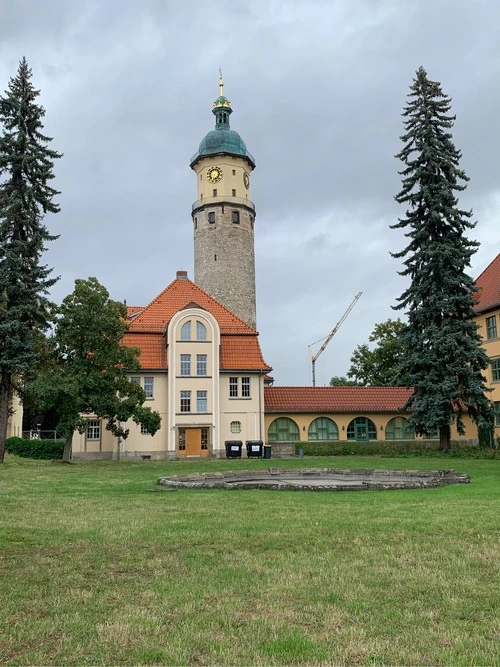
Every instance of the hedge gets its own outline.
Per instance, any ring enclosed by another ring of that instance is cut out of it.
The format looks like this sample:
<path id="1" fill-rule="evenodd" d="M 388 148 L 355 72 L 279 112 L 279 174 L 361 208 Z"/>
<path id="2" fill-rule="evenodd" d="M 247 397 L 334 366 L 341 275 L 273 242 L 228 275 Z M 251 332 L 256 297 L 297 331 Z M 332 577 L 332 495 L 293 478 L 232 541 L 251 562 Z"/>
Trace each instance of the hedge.
<path id="1" fill-rule="evenodd" d="M 440 449 L 438 440 L 422 440 L 388 441 L 379 440 L 366 442 L 354 441 L 314 441 L 295 443 L 295 454 L 299 454 L 299 449 L 303 450 L 304 455 L 311 456 L 375 455 L 392 457 L 419 456 L 440 457 L 445 456 L 461 458 L 495 458 L 497 450 L 452 441 L 450 450 L 444 451 Z"/>
<path id="2" fill-rule="evenodd" d="M 64 447 L 64 440 L 25 439 L 18 437 L 11 437 L 6 440 L 6 452 L 27 458 L 38 459 L 61 459 Z"/>

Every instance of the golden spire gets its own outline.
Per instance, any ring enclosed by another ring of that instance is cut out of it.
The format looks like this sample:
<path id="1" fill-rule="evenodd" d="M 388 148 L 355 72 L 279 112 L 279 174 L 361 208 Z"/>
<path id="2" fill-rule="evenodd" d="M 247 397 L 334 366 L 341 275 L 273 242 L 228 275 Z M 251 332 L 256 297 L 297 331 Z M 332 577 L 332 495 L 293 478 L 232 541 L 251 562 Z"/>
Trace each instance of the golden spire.
<path id="1" fill-rule="evenodd" d="M 224 96 L 224 85 L 221 67 L 219 67 L 219 96 L 214 103 L 215 108 L 222 108 L 230 110 L 231 109 L 229 100 Z"/>
<path id="2" fill-rule="evenodd" d="M 221 67 L 219 67 L 219 93 L 220 97 L 223 97 L 224 95 L 224 87 L 223 78 L 222 74 Z"/>

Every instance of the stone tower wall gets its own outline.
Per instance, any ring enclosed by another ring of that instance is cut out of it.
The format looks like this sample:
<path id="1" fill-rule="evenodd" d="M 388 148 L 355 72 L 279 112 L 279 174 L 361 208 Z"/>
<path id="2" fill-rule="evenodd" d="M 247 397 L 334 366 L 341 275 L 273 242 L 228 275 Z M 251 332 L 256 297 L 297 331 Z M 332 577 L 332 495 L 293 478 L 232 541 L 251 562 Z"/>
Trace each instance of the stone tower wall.
<path id="1" fill-rule="evenodd" d="M 255 257 L 254 250 L 254 227 L 255 212 L 245 207 L 227 203 L 213 203 L 193 211 L 194 241 L 194 282 L 251 327 L 256 329 Z M 240 219 L 239 224 L 233 222 L 233 211 L 238 211 Z M 215 213 L 215 222 L 209 222 L 209 213 Z"/>

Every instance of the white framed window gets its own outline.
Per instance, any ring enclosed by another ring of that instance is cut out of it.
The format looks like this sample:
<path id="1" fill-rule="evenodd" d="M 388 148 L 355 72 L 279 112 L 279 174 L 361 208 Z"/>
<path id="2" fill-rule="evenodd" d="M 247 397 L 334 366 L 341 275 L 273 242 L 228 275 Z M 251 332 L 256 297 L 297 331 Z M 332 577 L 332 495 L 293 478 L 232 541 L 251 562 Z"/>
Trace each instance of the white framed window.
<path id="1" fill-rule="evenodd" d="M 238 378 L 236 377 L 230 377 L 229 380 L 229 397 L 232 398 L 237 398 L 238 396 Z"/>
<path id="2" fill-rule="evenodd" d="M 206 341 L 207 339 L 207 330 L 205 326 L 202 322 L 198 321 L 196 323 L 196 340 L 199 341 Z"/>
<path id="3" fill-rule="evenodd" d="M 494 401 L 494 410 L 495 422 L 495 426 L 500 426 L 500 401 L 496 401 L 495 403 Z"/>
<path id="4" fill-rule="evenodd" d="M 191 321 L 186 321 L 183 325 L 181 329 L 181 340 L 186 341 L 192 340 L 191 339 Z"/>
<path id="5" fill-rule="evenodd" d="M 130 378 L 131 382 L 138 384 L 140 384 L 141 380 L 142 379 L 138 376 L 134 376 Z"/>
<path id="6" fill-rule="evenodd" d="M 230 424 L 230 429 L 231 433 L 240 433 L 241 431 L 241 422 L 239 421 L 232 421 Z"/>
<path id="7" fill-rule="evenodd" d="M 86 440 L 100 440 L 101 425 L 99 420 L 89 420 L 87 424 L 86 435 Z"/>
<path id="8" fill-rule="evenodd" d="M 205 354 L 198 354 L 197 357 L 197 375 L 200 376 L 206 376 L 207 374 L 207 355 Z"/>
<path id="9" fill-rule="evenodd" d="M 180 354 L 180 376 L 191 376 L 191 354 Z"/>
<path id="10" fill-rule="evenodd" d="M 250 388 L 250 377 L 242 377 L 241 380 L 241 394 L 242 398 L 249 398 L 251 397 Z"/>
<path id="11" fill-rule="evenodd" d="M 154 378 L 152 377 L 144 377 L 144 384 L 143 388 L 147 399 L 149 399 L 153 398 L 154 390 Z"/>
<path id="12" fill-rule="evenodd" d="M 487 339 L 490 339 L 497 338 L 497 331 L 496 316 L 494 315 L 486 318 L 486 325 Z"/>
<path id="13" fill-rule="evenodd" d="M 188 413 L 191 412 L 191 391 L 187 390 L 181 390 L 180 395 L 180 412 Z"/>
<path id="14" fill-rule="evenodd" d="M 206 413 L 207 411 L 207 391 L 205 390 L 198 390 L 197 393 L 197 412 L 200 413 Z"/>

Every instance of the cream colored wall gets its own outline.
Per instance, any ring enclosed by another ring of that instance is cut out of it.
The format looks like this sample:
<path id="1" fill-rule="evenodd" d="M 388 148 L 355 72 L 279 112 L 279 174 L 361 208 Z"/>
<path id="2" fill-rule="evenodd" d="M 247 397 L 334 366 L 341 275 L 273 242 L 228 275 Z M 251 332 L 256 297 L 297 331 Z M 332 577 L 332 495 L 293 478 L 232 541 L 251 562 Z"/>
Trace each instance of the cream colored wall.
<path id="1" fill-rule="evenodd" d="M 265 440 L 263 405 L 263 391 L 264 383 L 263 376 L 259 374 L 229 372 L 221 375 L 220 387 L 221 435 L 221 450 L 226 440 L 240 440 L 245 444 L 246 440 Z M 229 398 L 229 377 L 238 377 L 241 388 L 241 377 L 250 377 L 250 398 Z M 231 433 L 230 423 L 234 421 L 241 421 L 241 433 Z"/>
<path id="2" fill-rule="evenodd" d="M 190 308 L 177 312 L 170 322 L 168 332 L 168 392 L 172 398 L 169 407 L 167 420 L 169 425 L 168 432 L 168 450 L 173 456 L 177 450 L 177 432 L 179 427 L 208 427 L 210 431 L 210 450 L 218 450 L 220 440 L 219 387 L 219 360 L 220 330 L 216 320 L 207 310 Z M 180 413 L 180 394 L 182 390 L 191 390 L 191 413 Z M 196 413 L 196 394 L 198 390 L 207 390 L 207 413 Z M 196 376 L 196 354 L 207 354 L 207 376 Z M 181 354 L 191 354 L 191 376 L 181 376 L 180 368 Z M 207 341 L 196 341 L 196 321 L 202 322 L 207 329 Z M 189 320 L 192 324 L 191 332 L 192 340 L 188 341 L 181 340 L 181 328 Z"/>
<path id="3" fill-rule="evenodd" d="M 245 171 L 248 175 L 250 181 L 252 168 L 247 161 L 241 158 L 226 155 L 224 156 L 212 156 L 199 160 L 194 167 L 197 177 L 197 200 L 203 200 L 203 202 L 214 202 L 222 199 L 229 201 L 233 198 L 232 189 L 236 190 L 236 198 L 246 200 L 251 200 L 250 189 L 251 191 L 251 181 L 248 189 L 245 187 L 243 178 Z M 218 166 L 222 171 L 222 179 L 217 183 L 212 183 L 207 179 L 208 168 Z M 217 188 L 217 197 L 213 198 L 213 190 Z"/>
<path id="4" fill-rule="evenodd" d="M 130 420 L 125 425 L 129 430 L 128 438 L 120 442 L 120 456 L 124 458 L 138 458 L 142 455 L 152 455 L 166 451 L 168 429 L 167 424 L 167 409 L 168 405 L 167 388 L 167 372 L 154 372 L 145 370 L 138 373 L 133 373 L 134 377 L 141 377 L 141 386 L 143 386 L 143 377 L 154 377 L 153 398 L 144 401 L 144 407 L 148 407 L 159 412 L 162 420 L 160 428 L 154 436 L 141 434 L 141 427 Z M 80 455 L 102 454 L 116 459 L 118 455 L 118 441 L 106 428 L 106 422 L 101 419 L 101 436 L 99 441 L 86 439 L 86 434 L 75 433 L 73 439 L 73 454 L 76 458 Z M 95 416 L 89 416 L 88 420 L 94 420 Z"/>
<path id="5" fill-rule="evenodd" d="M 347 440 L 347 428 L 350 422 L 357 417 L 365 417 L 371 420 L 375 424 L 377 432 L 377 440 L 385 440 L 385 429 L 389 421 L 395 417 L 402 417 L 409 418 L 408 414 L 398 412 L 390 413 L 380 413 L 376 414 L 368 413 L 317 413 L 267 413 L 265 416 L 265 439 L 268 440 L 267 436 L 271 423 L 276 419 L 282 417 L 287 417 L 293 420 L 298 425 L 300 434 L 300 441 L 304 442 L 308 440 L 308 430 L 311 423 L 315 419 L 319 417 L 327 417 L 331 419 L 336 423 L 339 430 L 339 440 Z M 472 439 L 477 439 L 477 430 L 471 419 L 466 415 L 464 419 L 466 432 L 463 436 L 459 436 L 453 425 L 451 438 L 463 440 Z"/>
<path id="6" fill-rule="evenodd" d="M 13 436 L 22 437 L 23 406 L 20 400 L 18 395 L 14 393 L 11 403 L 12 414 L 9 416 L 7 424 L 7 438 Z"/>

